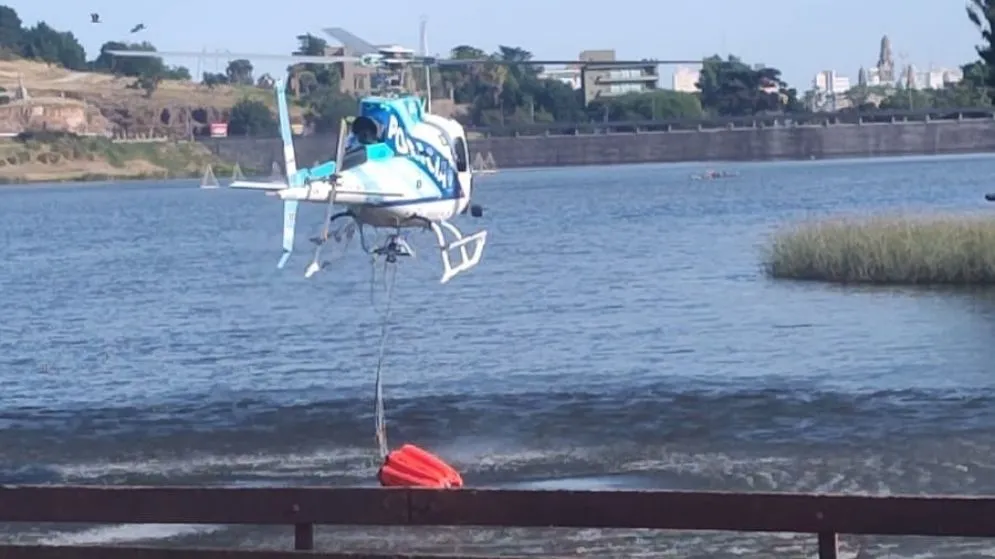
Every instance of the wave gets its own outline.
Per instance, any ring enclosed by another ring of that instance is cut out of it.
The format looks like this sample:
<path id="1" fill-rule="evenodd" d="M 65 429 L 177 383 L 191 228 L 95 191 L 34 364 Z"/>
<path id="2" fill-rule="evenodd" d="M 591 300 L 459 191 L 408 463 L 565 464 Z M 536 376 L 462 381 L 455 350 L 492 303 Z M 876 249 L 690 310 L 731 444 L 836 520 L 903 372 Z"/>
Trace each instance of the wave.
<path id="1" fill-rule="evenodd" d="M 671 382 L 602 392 L 520 392 L 475 397 L 439 396 L 387 399 L 388 435 L 392 442 L 411 441 L 432 449 L 494 481 L 542 476 L 603 474 L 651 470 L 683 453 L 798 457 L 825 451 L 858 453 L 868 449 L 901 452 L 914 446 L 947 440 L 986 441 L 995 434 L 990 411 L 995 394 L 984 392 L 894 390 L 859 393 L 806 390 L 799 386 L 762 389 L 677 389 Z M 299 403 L 259 395 L 232 401 L 211 400 L 163 403 L 148 407 L 133 406 L 65 409 L 21 408 L 0 413 L 0 472 L 13 483 L 100 479 L 106 482 L 163 483 L 178 479 L 198 483 L 219 477 L 242 482 L 321 479 L 342 483 L 371 478 L 376 467 L 371 399 L 352 397 Z"/>

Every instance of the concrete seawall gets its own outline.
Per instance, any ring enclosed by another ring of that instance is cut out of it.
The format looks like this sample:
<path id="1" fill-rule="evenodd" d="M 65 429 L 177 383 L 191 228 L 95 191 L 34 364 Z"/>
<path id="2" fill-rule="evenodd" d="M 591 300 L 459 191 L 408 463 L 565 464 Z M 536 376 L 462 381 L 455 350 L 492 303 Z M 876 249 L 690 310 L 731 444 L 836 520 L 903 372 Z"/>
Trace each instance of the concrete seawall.
<path id="1" fill-rule="evenodd" d="M 492 155 L 498 168 L 564 166 L 693 161 L 744 161 L 787 160 L 983 152 L 995 151 L 995 119 L 972 119 L 922 122 L 848 124 L 658 132 L 504 137 L 488 137 L 471 140 L 471 157 Z M 274 161 L 282 165 L 282 151 L 279 139 L 226 138 L 201 140 L 223 160 L 239 163 L 245 169 L 270 170 Z M 298 164 L 309 164 L 334 158 L 335 138 L 331 136 L 295 137 Z"/>

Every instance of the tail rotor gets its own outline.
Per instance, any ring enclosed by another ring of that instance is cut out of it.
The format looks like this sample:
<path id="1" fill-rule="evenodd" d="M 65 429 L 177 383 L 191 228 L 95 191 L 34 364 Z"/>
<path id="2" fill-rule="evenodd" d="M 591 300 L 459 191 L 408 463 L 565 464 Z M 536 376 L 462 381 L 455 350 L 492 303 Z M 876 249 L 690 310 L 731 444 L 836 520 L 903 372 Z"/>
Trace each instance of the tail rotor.
<path id="1" fill-rule="evenodd" d="M 295 150 L 291 132 L 289 111 L 285 91 L 285 85 L 283 80 L 277 80 L 275 86 L 278 109 L 278 113 L 285 165 L 284 171 L 288 190 L 301 186 L 301 179 L 298 175 L 295 156 Z M 293 251 L 299 201 L 284 199 L 283 231 L 283 253 L 277 266 L 280 270 L 285 266 Z"/>

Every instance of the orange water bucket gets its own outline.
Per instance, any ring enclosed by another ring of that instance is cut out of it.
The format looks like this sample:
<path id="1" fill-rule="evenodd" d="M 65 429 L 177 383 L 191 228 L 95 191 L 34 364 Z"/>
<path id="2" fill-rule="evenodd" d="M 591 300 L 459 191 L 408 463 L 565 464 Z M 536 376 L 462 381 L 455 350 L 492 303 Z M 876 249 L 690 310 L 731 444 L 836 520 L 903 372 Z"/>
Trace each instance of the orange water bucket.
<path id="1" fill-rule="evenodd" d="M 459 473 L 453 468 L 436 456 L 416 446 L 410 444 L 406 444 L 388 455 L 378 473 L 378 479 L 383 487 L 400 487 L 457 488 L 462 487 L 463 481 Z"/>

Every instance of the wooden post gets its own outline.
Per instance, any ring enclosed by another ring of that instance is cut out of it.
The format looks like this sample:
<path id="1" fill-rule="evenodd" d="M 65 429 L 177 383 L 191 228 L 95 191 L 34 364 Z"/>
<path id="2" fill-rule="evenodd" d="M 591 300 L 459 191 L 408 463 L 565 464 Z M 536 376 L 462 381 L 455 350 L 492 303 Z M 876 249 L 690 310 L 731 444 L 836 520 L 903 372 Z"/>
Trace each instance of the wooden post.
<path id="1" fill-rule="evenodd" d="M 303 523 L 305 524 L 295 524 L 294 537 L 294 549 L 297 551 L 310 551 L 314 550 L 314 524 Z M 831 559 L 835 559 L 835 555 L 833 555 Z"/>
<path id="2" fill-rule="evenodd" d="M 820 532 L 818 535 L 818 555 L 819 559 L 837 559 L 838 555 L 838 538 L 836 533 L 828 532 Z"/>

